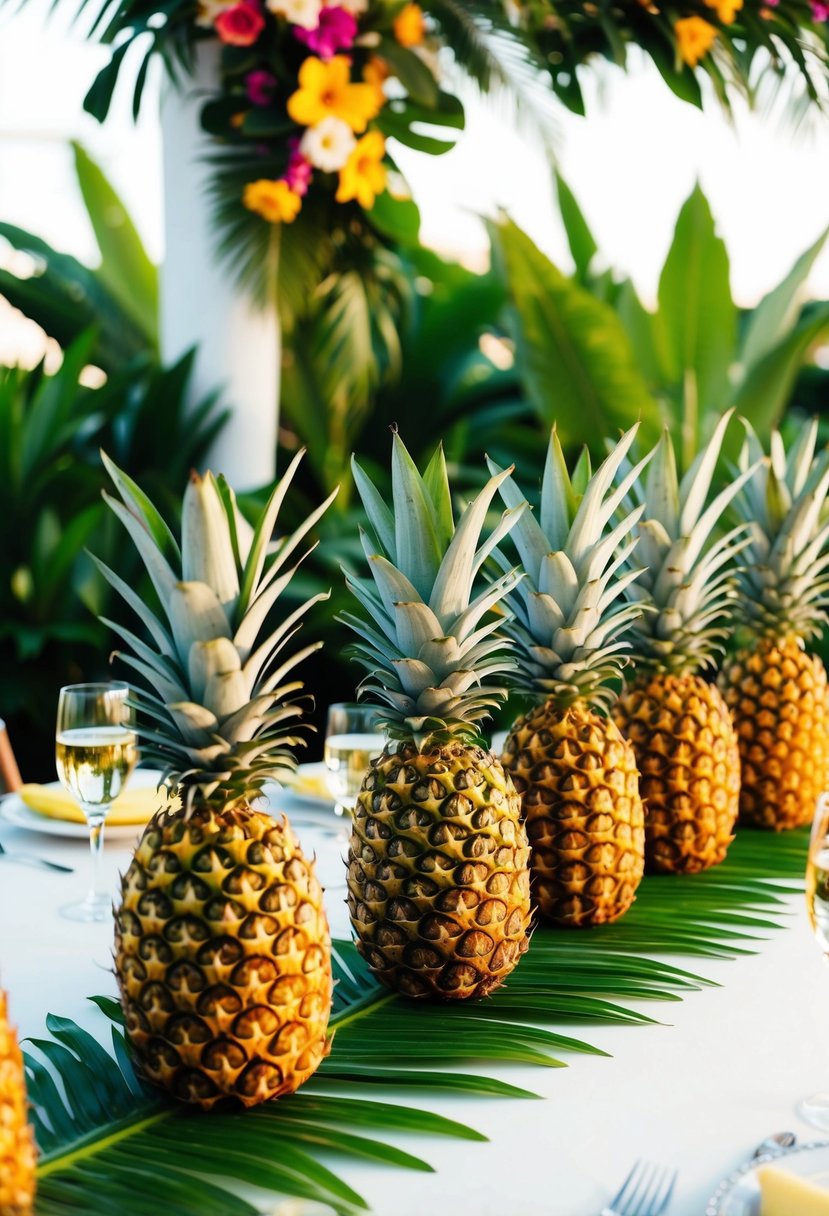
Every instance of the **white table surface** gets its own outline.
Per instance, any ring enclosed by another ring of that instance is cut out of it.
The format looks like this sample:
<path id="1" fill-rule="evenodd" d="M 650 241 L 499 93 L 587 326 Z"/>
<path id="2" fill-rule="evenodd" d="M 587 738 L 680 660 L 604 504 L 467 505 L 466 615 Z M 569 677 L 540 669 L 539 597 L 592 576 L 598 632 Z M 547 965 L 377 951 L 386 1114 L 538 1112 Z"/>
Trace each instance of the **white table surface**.
<path id="1" fill-rule="evenodd" d="M 799 899 L 791 902 L 790 928 L 771 934 L 756 956 L 729 961 L 677 959 L 678 964 L 723 985 L 691 993 L 680 1003 L 642 1002 L 637 1006 L 667 1026 L 570 1026 L 564 1029 L 611 1053 L 613 1058 L 571 1056 L 566 1070 L 503 1065 L 496 1075 L 545 1096 L 543 1101 L 417 1096 L 402 1099 L 471 1124 L 489 1137 L 489 1144 L 397 1136 L 396 1142 L 428 1160 L 438 1171 L 432 1175 L 337 1161 L 336 1170 L 366 1198 L 376 1216 L 595 1216 L 639 1156 L 679 1167 L 679 1182 L 668 1216 L 700 1216 L 719 1180 L 748 1158 L 759 1141 L 772 1132 L 792 1128 L 802 1140 L 821 1137 L 795 1117 L 796 1098 L 829 1084 L 829 970 L 822 963 Z M 85 997 L 115 991 L 111 967 L 112 924 L 80 925 L 60 918 L 58 908 L 83 893 L 88 865 L 83 843 L 44 836 L 0 823 L 0 842 L 76 867 L 74 875 L 59 875 L 0 860 L 0 979 L 9 993 L 12 1016 L 23 1035 L 42 1035 L 47 1011 L 69 1016 L 105 1039 L 109 1025 Z M 340 862 L 333 839 L 308 826 L 297 830 L 309 850 L 317 849 L 334 934 L 347 936 Z M 117 872 L 127 865 L 130 842 L 118 840 L 106 844 L 105 865 L 114 890 Z"/>

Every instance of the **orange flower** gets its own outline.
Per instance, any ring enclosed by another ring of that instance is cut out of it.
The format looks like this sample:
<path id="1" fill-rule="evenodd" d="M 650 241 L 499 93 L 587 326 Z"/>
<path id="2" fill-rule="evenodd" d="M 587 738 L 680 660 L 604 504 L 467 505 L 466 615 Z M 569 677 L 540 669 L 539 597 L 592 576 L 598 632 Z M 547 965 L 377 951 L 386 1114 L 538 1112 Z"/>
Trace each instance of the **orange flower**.
<path id="1" fill-rule="evenodd" d="M 381 88 L 386 79 L 391 75 L 388 63 L 383 59 L 376 55 L 372 55 L 363 68 L 363 80 L 375 87 Z"/>
<path id="2" fill-rule="evenodd" d="M 401 46 L 409 48 L 422 45 L 425 38 L 425 23 L 423 11 L 417 3 L 407 3 L 398 14 L 393 23 L 393 30 L 395 38 Z"/>
<path id="3" fill-rule="evenodd" d="M 738 12 L 743 8 L 744 0 L 705 0 L 707 7 L 715 9 L 718 17 L 721 22 L 726 25 L 732 24 L 735 20 Z"/>
<path id="4" fill-rule="evenodd" d="M 677 49 L 682 60 L 692 68 L 696 67 L 702 57 L 711 49 L 717 36 L 717 31 L 715 27 L 701 17 L 691 16 L 676 21 L 674 27 L 677 39 Z"/>
<path id="5" fill-rule="evenodd" d="M 293 191 L 284 180 L 275 180 L 261 179 L 247 184 L 244 190 L 242 199 L 244 206 L 271 223 L 290 223 L 295 219 L 301 207 L 301 197 Z"/>
<path id="6" fill-rule="evenodd" d="M 299 72 L 299 89 L 288 98 L 287 109 L 292 120 L 302 126 L 314 126 L 327 117 L 334 117 L 346 123 L 353 131 L 360 133 L 365 130 L 369 120 L 376 116 L 382 105 L 382 94 L 378 97 L 378 89 L 372 84 L 350 82 L 350 62 L 347 57 L 339 55 L 326 62 L 312 56 L 304 61 Z"/>
<path id="7" fill-rule="evenodd" d="M 380 132 L 373 130 L 360 139 L 340 173 L 340 181 L 335 200 L 343 203 L 354 199 L 366 210 L 371 209 L 378 194 L 382 193 L 386 185 L 386 169 L 382 162 L 385 154 L 385 140 Z"/>

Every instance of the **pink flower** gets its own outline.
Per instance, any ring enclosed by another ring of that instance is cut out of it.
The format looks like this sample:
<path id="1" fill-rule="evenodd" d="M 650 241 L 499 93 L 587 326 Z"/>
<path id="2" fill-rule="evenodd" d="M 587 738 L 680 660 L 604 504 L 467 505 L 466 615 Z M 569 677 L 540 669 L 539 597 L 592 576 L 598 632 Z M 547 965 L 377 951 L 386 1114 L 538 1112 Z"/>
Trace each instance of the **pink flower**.
<path id="1" fill-rule="evenodd" d="M 821 0 L 812 0 L 812 15 L 815 22 L 824 22 L 829 21 L 829 3 L 826 3 Z"/>
<path id="2" fill-rule="evenodd" d="M 265 26 L 265 20 L 258 5 L 246 0 L 224 10 L 215 20 L 214 27 L 221 41 L 229 45 L 246 47 L 254 44 Z"/>
<path id="3" fill-rule="evenodd" d="M 245 82 L 248 99 L 254 106 L 265 107 L 272 102 L 277 83 L 276 77 L 269 71 L 262 69 L 249 72 L 245 78 Z"/>
<path id="4" fill-rule="evenodd" d="M 294 36 L 323 60 L 329 60 L 342 50 L 347 50 L 352 46 L 357 33 L 357 23 L 355 17 L 345 9 L 339 6 L 332 6 L 321 9 L 317 28 L 309 30 L 298 26 L 294 27 Z"/>
<path id="5" fill-rule="evenodd" d="M 284 179 L 292 191 L 301 197 L 307 193 L 312 177 L 313 168 L 310 162 L 299 150 L 299 140 L 295 138 L 290 140 L 291 155 L 284 175 Z"/>

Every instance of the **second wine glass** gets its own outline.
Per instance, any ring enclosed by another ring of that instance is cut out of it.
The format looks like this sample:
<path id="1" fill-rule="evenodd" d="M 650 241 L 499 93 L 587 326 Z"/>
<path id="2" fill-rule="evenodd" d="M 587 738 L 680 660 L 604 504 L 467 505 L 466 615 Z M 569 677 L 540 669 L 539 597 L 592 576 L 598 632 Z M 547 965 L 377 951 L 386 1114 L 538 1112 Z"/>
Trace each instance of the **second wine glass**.
<path id="1" fill-rule="evenodd" d="M 325 758 L 329 788 L 336 801 L 336 810 L 339 815 L 353 810 L 364 777 L 372 760 L 382 752 L 387 739 L 378 724 L 376 707 L 342 703 L 330 705 L 328 712 L 325 745 Z"/>
<path id="2" fill-rule="evenodd" d="M 128 705 L 129 687 L 123 682 L 72 684 L 60 690 L 56 735 L 56 766 L 61 783 L 80 805 L 89 827 L 92 862 L 92 883 L 86 899 L 61 909 L 61 914 L 69 919 L 85 922 L 104 920 L 111 912 L 111 894 L 100 891 L 100 862 L 103 846 L 105 820 L 113 801 L 118 797 L 137 759 L 137 750 L 132 711 Z"/>

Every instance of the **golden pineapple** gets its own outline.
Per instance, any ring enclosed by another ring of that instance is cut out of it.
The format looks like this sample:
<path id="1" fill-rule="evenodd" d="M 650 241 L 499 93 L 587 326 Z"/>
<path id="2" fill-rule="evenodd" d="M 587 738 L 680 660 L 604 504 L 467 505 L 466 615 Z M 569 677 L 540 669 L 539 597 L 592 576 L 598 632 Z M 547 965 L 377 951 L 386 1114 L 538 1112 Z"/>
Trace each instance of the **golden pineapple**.
<path id="1" fill-rule="evenodd" d="M 633 752 L 611 720 L 585 705 L 577 704 L 561 710 L 545 701 L 515 723 L 506 744 L 504 762 L 519 790 L 523 791 L 526 819 L 532 850 L 532 893 L 545 918 L 563 926 L 597 925 L 614 921 L 631 906 L 643 872 L 643 809 L 639 789 L 639 776 Z"/>
<path id="2" fill-rule="evenodd" d="M 537 704 L 515 723 L 506 741 L 503 761 L 522 797 L 531 853 L 533 897 L 545 919 L 566 927 L 586 927 L 615 921 L 631 906 L 644 869 L 644 814 L 634 753 L 607 713 L 624 659 L 624 634 L 640 609 L 619 600 L 637 572 L 617 577 L 618 569 L 633 547 L 628 537 L 638 513 L 626 514 L 614 527 L 611 521 L 636 470 L 615 490 L 612 482 L 634 439 L 635 427 L 623 437 L 616 449 L 592 477 L 586 452 L 571 479 L 554 427 L 549 444 L 538 520 L 529 512 L 523 513 L 512 533 L 526 576 L 510 593 L 507 601 L 515 617 L 506 627 L 517 643 L 520 666 L 519 685 Z M 524 497 L 510 477 L 499 488 L 507 504 L 516 508 Z"/>
<path id="3" fill-rule="evenodd" d="M 824 512 L 829 486 L 829 450 L 816 455 L 817 420 L 803 428 L 787 453 L 779 433 L 773 433 L 769 458 L 749 427 L 740 457 L 741 469 L 751 471 L 735 507 L 751 538 L 737 572 L 741 594 L 740 615 L 745 643 L 722 669 L 719 682 L 735 722 L 742 762 L 741 820 L 755 827 L 784 830 L 811 822 L 817 797 L 829 787 L 829 690 L 822 660 L 806 653 L 805 644 L 817 636 L 826 622 L 829 603 L 829 529 Z"/>
<path id="4" fill-rule="evenodd" d="M 741 818 L 752 826 L 780 830 L 801 826 L 811 822 L 818 796 L 827 790 L 829 781 L 829 695 L 826 672 L 819 658 L 807 654 L 800 639 L 790 636 L 778 643 L 762 638 L 754 650 L 743 650 L 723 670 L 722 677 L 742 753 Z"/>
<path id="5" fill-rule="evenodd" d="M 678 480 L 673 442 L 667 430 L 659 441 L 645 479 L 636 479 L 630 495 L 645 511 L 635 528 L 639 539 L 635 559 L 648 567 L 631 587 L 631 594 L 646 610 L 631 629 L 634 678 L 614 706 L 614 718 L 635 749 L 646 810 L 646 855 L 649 868 L 663 872 L 696 873 L 722 861 L 726 855 L 737 817 L 740 775 L 739 755 L 733 723 L 720 692 L 700 674 L 714 664 L 730 625 L 735 586 L 729 562 L 745 542 L 740 527 L 712 539 L 714 529 L 745 479 L 739 477 L 709 504 L 709 492 L 730 414 L 721 417 L 711 438 L 682 479 Z"/>
<path id="6" fill-rule="evenodd" d="M 207 803 L 186 816 L 176 812 L 160 813 L 145 832 L 122 882 L 122 902 L 117 916 L 116 959 L 127 1032 L 145 1075 L 180 1099 L 208 1108 L 230 1094 L 247 1107 L 294 1091 L 316 1070 L 327 1050 L 327 1026 L 332 992 L 327 924 L 313 864 L 304 857 L 287 822 L 278 822 L 242 802 L 215 809 Z"/>
<path id="7" fill-rule="evenodd" d="M 32 1211 L 35 1189 L 35 1151 L 32 1133 L 27 1121 L 27 1110 L 23 1062 L 15 1033 L 8 1020 L 6 996 L 0 988 L 0 1216 L 27 1216 Z"/>
<path id="8" fill-rule="evenodd" d="M 348 906 L 359 950 L 379 980 L 412 998 L 459 999 L 486 995 L 506 979 L 527 947 L 530 922 L 529 847 L 520 816 L 520 799 L 497 757 L 480 742 L 477 724 L 507 693 L 492 680 L 514 666 L 491 611 L 518 579 L 514 571 L 473 593 L 477 573 L 490 550 L 515 522 L 519 512 L 506 512 L 487 540 L 478 547 L 486 513 L 500 479 L 493 478 L 455 524 L 443 456 L 439 450 L 421 477 L 399 437 L 395 433 L 392 463 L 394 513 L 356 463 L 355 477 L 374 535 L 362 539 L 374 583 L 348 577 L 348 585 L 366 612 L 366 618 L 346 613 L 342 619 L 361 637 L 353 652 L 369 673 L 360 688 L 362 698 L 374 702 L 390 740 L 365 777 L 354 812 L 348 862 Z"/>
<path id="9" fill-rule="evenodd" d="M 732 837 L 740 786 L 740 765 L 737 740 L 727 708 L 717 688 L 694 674 L 655 673 L 631 684 L 613 710 L 635 750 L 641 774 L 640 789 L 646 808 L 646 861 L 654 870 L 694 872 L 722 862 Z"/>
<path id="10" fill-rule="evenodd" d="M 302 713 L 294 697 L 301 683 L 285 678 L 314 645 L 298 653 L 285 650 L 310 600 L 262 638 L 263 625 L 299 563 L 295 551 L 324 506 L 291 536 L 270 544 L 278 512 L 296 465 L 295 460 L 262 512 L 255 533 L 245 524 L 225 483 L 193 475 L 184 497 L 181 550 L 154 508 L 130 480 L 106 462 L 124 503 L 107 499 L 133 538 L 151 575 L 164 615 L 156 616 L 100 562 L 99 567 L 143 620 L 156 648 L 113 624 L 135 653 L 121 655 L 151 688 L 139 701 L 151 724 L 140 729 L 145 754 L 165 768 L 165 781 L 181 795 L 181 809 L 161 808 L 147 827 L 122 882 L 116 917 L 115 964 L 128 1035 L 139 1071 L 179 1099 L 207 1108 L 226 1098 L 248 1106 L 295 1091 L 315 1070 L 326 1052 L 332 985 L 329 933 L 313 862 L 305 858 L 286 819 L 275 819 L 254 805 L 266 780 L 290 772 L 298 736 L 287 732 Z"/>

